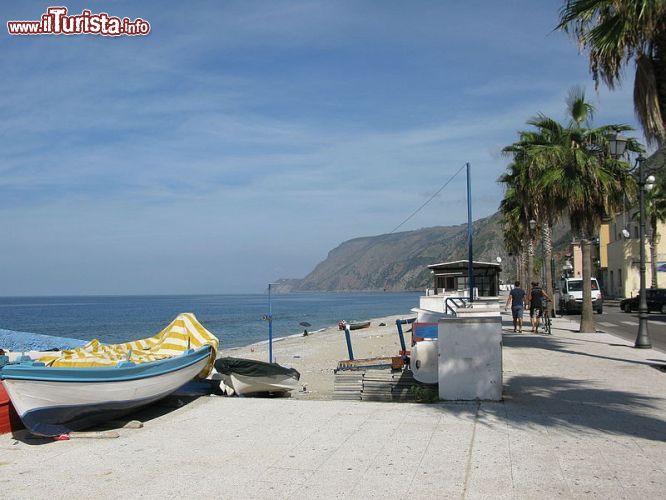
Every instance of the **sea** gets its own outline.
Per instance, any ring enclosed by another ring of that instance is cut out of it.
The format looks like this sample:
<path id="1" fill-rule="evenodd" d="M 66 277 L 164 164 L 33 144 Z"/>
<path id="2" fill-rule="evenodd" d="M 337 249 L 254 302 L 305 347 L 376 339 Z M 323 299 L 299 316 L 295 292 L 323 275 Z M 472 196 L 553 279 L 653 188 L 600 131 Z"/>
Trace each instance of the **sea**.
<path id="1" fill-rule="evenodd" d="M 273 339 L 302 333 L 305 328 L 310 332 L 337 325 L 340 320 L 359 321 L 391 315 L 413 316 L 409 309 L 419 306 L 419 292 L 386 292 L 381 293 L 307 293 L 271 294 L 270 301 L 267 294 L 129 296 L 0 297 L 0 332 L 7 338 L 30 338 L 13 332 L 25 332 L 38 334 L 35 338 L 42 339 L 41 335 L 77 339 L 88 341 L 95 338 L 104 343 L 118 343 L 152 336 L 169 324 L 180 312 L 191 312 L 195 314 L 200 323 L 219 338 L 221 348 L 239 347 L 267 340 L 269 327 L 266 318 L 270 309 L 272 313 Z M 22 350 L 42 347 L 36 339 L 26 345 L 13 348 Z"/>

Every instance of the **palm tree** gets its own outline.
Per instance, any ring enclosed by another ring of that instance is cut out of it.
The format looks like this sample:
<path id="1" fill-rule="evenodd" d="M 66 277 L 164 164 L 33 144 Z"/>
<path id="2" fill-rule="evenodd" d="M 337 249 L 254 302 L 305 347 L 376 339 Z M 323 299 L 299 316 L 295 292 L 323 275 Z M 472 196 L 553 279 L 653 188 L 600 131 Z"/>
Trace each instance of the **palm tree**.
<path id="1" fill-rule="evenodd" d="M 552 225 L 561 216 L 563 203 L 550 192 L 539 188 L 540 178 L 543 174 L 544 165 L 535 162 L 531 152 L 534 147 L 550 144 L 553 139 L 547 125 L 541 115 L 528 121 L 536 130 L 519 132 L 519 141 L 504 148 L 503 153 L 513 155 L 515 162 L 520 162 L 523 166 L 523 171 L 528 172 L 531 180 L 531 186 L 529 195 L 525 201 L 526 205 L 530 207 L 528 214 L 529 218 L 533 218 L 541 228 L 544 252 L 545 288 L 548 295 L 553 298 L 552 269 L 551 265 L 552 259 Z M 533 236 L 528 246 L 528 253 L 533 258 L 535 242 Z M 534 278 L 530 273 L 529 282 Z M 550 304 L 554 314 L 554 304 Z"/>
<path id="2" fill-rule="evenodd" d="M 590 239 L 594 237 L 603 218 L 608 214 L 615 213 L 622 205 L 625 191 L 633 189 L 634 181 L 625 162 L 610 158 L 606 153 L 608 137 L 611 132 L 632 130 L 627 125 L 612 125 L 595 128 L 589 127 L 595 110 L 585 99 L 584 91 L 577 87 L 570 91 L 567 101 L 569 121 L 565 127 L 552 119 L 542 115 L 531 123 L 549 138 L 547 143 L 534 145 L 530 149 L 531 160 L 541 165 L 540 188 L 555 200 L 555 205 L 566 209 L 573 234 L 581 240 L 582 257 L 583 303 L 580 328 L 581 332 L 595 332 L 591 296 L 591 277 L 592 271 Z M 632 138 L 626 145 L 630 151 L 640 150 L 640 145 Z"/>
<path id="3" fill-rule="evenodd" d="M 589 50 L 590 69 L 597 87 L 601 79 L 611 90 L 620 83 L 622 68 L 634 61 L 636 69 L 634 83 L 634 107 L 648 143 L 662 145 L 666 139 L 666 0 L 567 0 L 560 12 L 560 22 L 557 27 L 575 36 L 582 47 Z"/>
<path id="4" fill-rule="evenodd" d="M 508 253 L 515 255 L 518 262 L 516 271 L 517 273 L 517 280 L 523 282 L 526 274 L 523 268 L 525 263 L 522 254 L 523 245 L 525 233 L 525 225 L 523 221 L 523 216 L 522 203 L 516 195 L 516 192 L 512 186 L 508 185 L 505 196 L 500 205 L 500 209 L 503 217 L 503 234 L 505 247 Z"/>
<path id="5" fill-rule="evenodd" d="M 541 198 L 542 202 L 540 213 L 541 234 L 543 247 L 543 261 L 545 280 L 544 285 L 546 292 L 551 299 L 554 299 L 554 290 L 552 262 L 553 250 L 552 229 L 555 222 L 561 216 L 562 212 L 561 206 L 556 204 L 557 199 L 556 196 L 544 196 Z M 551 317 L 555 317 L 555 304 L 553 300 L 550 306 Z M 551 195 L 556 193 L 547 193 Z"/>
<path id="6" fill-rule="evenodd" d="M 497 180 L 506 185 L 505 197 L 500 204 L 500 209 L 504 215 L 505 221 L 509 223 L 511 229 L 517 233 L 512 238 L 514 245 L 516 240 L 520 241 L 520 250 L 516 249 L 523 257 L 523 262 L 526 268 L 524 274 L 525 281 L 531 280 L 533 275 L 534 237 L 529 228 L 529 222 L 532 218 L 531 205 L 531 200 L 535 192 L 535 185 L 527 163 L 522 161 L 517 154 L 516 159 L 507 167 L 507 171 Z M 523 244 L 526 239 L 527 247 Z"/>

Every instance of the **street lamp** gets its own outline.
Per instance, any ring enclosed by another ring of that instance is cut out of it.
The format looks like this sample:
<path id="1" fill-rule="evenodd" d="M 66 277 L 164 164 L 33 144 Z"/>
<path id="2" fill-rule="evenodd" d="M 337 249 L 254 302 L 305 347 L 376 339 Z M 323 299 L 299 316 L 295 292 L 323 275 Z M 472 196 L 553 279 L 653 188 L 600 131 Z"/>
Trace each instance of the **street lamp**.
<path id="1" fill-rule="evenodd" d="M 570 261 L 571 260 L 567 259 L 562 267 L 563 274 L 565 278 L 571 277 L 571 276 L 573 272 L 573 266 Z"/>
<path id="2" fill-rule="evenodd" d="M 644 169 L 644 158 L 639 155 L 634 170 L 637 168 L 637 183 L 639 190 L 639 274 L 640 283 L 638 315 L 639 320 L 639 324 L 637 336 L 635 342 L 635 348 L 652 348 L 650 340 L 648 328 L 648 310 L 646 298 L 646 281 L 645 277 L 646 267 L 646 260 L 644 238 L 645 240 L 645 212 L 644 195 L 646 190 L 650 190 L 653 186 L 655 179 L 651 174 L 646 179 Z M 624 155 L 627 143 L 627 139 L 616 133 L 609 135 L 608 140 L 609 152 L 614 158 L 618 159 Z"/>
<path id="3" fill-rule="evenodd" d="M 617 133 L 613 133 L 608 136 L 609 150 L 610 155 L 616 159 L 618 159 L 623 156 L 626 150 L 627 141 L 628 141 L 626 137 L 624 137 Z"/>
<path id="4" fill-rule="evenodd" d="M 638 169 L 638 177 L 637 182 L 639 189 L 639 246 L 640 264 L 639 271 L 640 281 L 639 304 L 638 312 L 639 322 L 638 334 L 635 343 L 635 348 L 652 348 L 648 330 L 648 310 L 646 298 L 646 265 L 645 246 L 644 242 L 645 236 L 645 208 L 644 197 L 645 191 L 651 190 L 655 181 L 654 175 L 649 175 L 646 179 L 644 169 L 644 158 L 640 155 L 636 161 Z"/>

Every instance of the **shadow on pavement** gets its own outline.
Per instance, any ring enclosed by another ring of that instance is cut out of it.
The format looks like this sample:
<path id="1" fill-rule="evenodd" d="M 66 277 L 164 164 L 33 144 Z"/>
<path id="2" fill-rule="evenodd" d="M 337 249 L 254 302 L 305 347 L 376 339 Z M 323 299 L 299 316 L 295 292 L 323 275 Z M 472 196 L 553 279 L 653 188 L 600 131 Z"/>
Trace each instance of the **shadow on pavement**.
<path id="1" fill-rule="evenodd" d="M 588 381 L 561 377 L 517 375 L 504 378 L 504 404 L 482 403 L 478 418 L 481 425 L 496 425 L 496 419 L 505 420 L 511 425 L 522 427 L 539 426 L 580 430 L 600 431 L 618 435 L 633 436 L 656 441 L 666 441 L 666 421 L 654 415 L 663 407 L 663 399 L 630 392 L 593 387 Z M 597 341 L 582 338 L 573 340 L 561 337 L 507 333 L 502 334 L 504 348 L 528 348 L 560 352 L 584 358 L 596 358 L 659 368 L 666 367 L 666 360 L 656 359 L 641 361 L 623 358 L 624 345 Z M 587 353 L 577 349 L 582 342 L 617 346 L 618 357 Z"/>
<path id="2" fill-rule="evenodd" d="M 510 424 L 520 426 L 541 425 L 549 427 L 585 428 L 620 435 L 632 436 L 657 441 L 666 441 L 666 421 L 649 414 L 661 407 L 654 404 L 661 399 L 623 391 L 593 388 L 586 385 L 586 381 L 543 376 L 517 376 L 512 378 L 504 385 L 505 405 L 483 405 L 484 412 L 496 413 L 498 418 L 507 418 Z"/>
<path id="3" fill-rule="evenodd" d="M 81 429 L 84 433 L 88 432 L 92 433 L 119 430 L 128 422 L 132 420 L 137 420 L 144 423 L 154 419 L 159 418 L 187 405 L 196 400 L 200 396 L 189 396 L 169 395 L 149 405 L 138 409 L 128 414 L 121 418 L 99 423 L 97 425 Z M 12 437 L 16 440 L 29 445 L 45 445 L 58 442 L 52 437 L 47 437 L 36 435 L 25 429 L 21 429 L 12 433 Z M 85 439 L 96 439 L 94 438 L 82 438 Z"/>
<path id="4" fill-rule="evenodd" d="M 503 336 L 503 346 L 509 348 L 533 348 L 542 349 L 586 357 L 616 361 L 653 367 L 655 363 L 635 360 L 619 357 L 606 356 L 578 351 L 570 348 L 575 346 L 577 342 L 583 342 L 598 343 L 606 345 L 611 345 L 619 347 L 625 347 L 624 345 L 618 344 L 611 344 L 604 342 L 592 341 L 584 339 L 576 339 L 576 342 L 569 342 L 561 337 L 541 336 L 532 335 L 528 336 L 524 335 L 509 334 L 505 333 Z"/>

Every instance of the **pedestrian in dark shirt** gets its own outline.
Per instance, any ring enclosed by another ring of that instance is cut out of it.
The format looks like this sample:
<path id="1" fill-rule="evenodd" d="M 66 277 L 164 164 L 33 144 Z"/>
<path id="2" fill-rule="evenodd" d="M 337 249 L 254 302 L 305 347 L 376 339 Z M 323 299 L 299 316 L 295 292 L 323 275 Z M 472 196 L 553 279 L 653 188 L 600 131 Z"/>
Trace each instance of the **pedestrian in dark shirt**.
<path id="1" fill-rule="evenodd" d="M 514 287 L 510 292 L 505 307 L 505 311 L 510 305 L 511 307 L 514 329 L 514 332 L 522 333 L 522 322 L 526 293 L 520 286 L 520 282 L 516 280 Z"/>
<path id="2" fill-rule="evenodd" d="M 532 287 L 529 298 L 530 316 L 532 327 L 532 332 L 537 334 L 540 323 L 541 317 L 543 317 L 544 299 L 550 300 L 550 297 L 543 291 L 538 282 L 532 282 Z"/>

